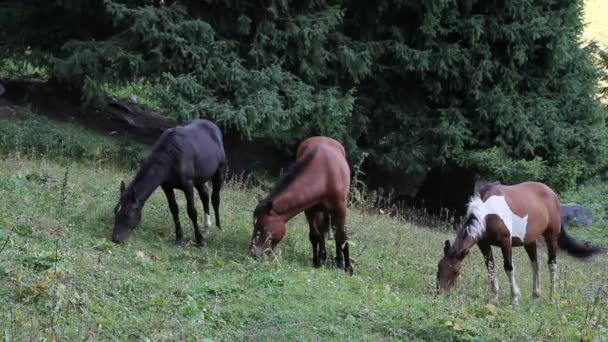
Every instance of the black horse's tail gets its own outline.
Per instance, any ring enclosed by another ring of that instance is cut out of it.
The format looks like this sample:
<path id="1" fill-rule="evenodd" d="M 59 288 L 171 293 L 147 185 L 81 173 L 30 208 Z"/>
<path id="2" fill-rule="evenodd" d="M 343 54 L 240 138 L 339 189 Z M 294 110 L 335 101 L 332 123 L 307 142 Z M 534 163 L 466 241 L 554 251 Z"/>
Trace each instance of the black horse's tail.
<path id="1" fill-rule="evenodd" d="M 569 235 L 564 225 L 562 225 L 560 233 L 558 239 L 558 244 L 560 249 L 564 250 L 571 256 L 578 258 L 587 258 L 597 254 L 604 254 L 608 253 L 608 249 L 600 246 L 593 245 L 588 241 L 581 241 L 576 239 Z"/>

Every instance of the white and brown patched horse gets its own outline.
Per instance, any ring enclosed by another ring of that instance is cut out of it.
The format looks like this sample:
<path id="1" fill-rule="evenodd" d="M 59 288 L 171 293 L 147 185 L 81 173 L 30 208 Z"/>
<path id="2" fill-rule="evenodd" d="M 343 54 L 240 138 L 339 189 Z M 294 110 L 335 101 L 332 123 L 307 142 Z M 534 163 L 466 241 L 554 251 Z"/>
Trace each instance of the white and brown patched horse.
<path id="1" fill-rule="evenodd" d="M 504 267 L 510 281 L 513 304 L 519 303 L 520 291 L 516 283 L 512 257 L 512 247 L 524 247 L 531 261 L 533 272 L 533 295 L 538 298 L 541 294 L 539 268 L 537 257 L 537 240 L 541 237 L 545 239 L 548 255 L 548 263 L 551 276 L 551 294 L 555 291 L 557 272 L 556 255 L 558 248 L 565 250 L 570 255 L 581 259 L 607 252 L 605 248 L 594 246 L 587 242 L 578 241 L 571 237 L 562 225 L 560 215 L 560 203 L 558 197 L 553 190 L 544 184 L 536 182 L 527 182 L 509 186 L 493 183 L 485 186 L 470 199 L 464 224 L 458 232 L 453 244 L 446 240 L 444 248 L 444 256 L 440 261 L 438 267 L 437 282 L 438 292 L 449 291 L 457 279 L 463 260 L 473 246 L 477 244 L 484 257 L 490 280 L 490 289 L 492 296 L 497 297 L 499 288 L 491 246 L 500 246 L 504 260 Z"/>

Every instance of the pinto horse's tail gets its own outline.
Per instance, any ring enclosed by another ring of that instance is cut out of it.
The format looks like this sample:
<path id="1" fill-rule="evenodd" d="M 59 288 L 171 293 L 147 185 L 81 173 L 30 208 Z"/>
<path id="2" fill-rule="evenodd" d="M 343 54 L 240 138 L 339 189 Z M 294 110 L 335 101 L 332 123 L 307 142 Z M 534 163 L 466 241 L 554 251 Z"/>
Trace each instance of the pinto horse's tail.
<path id="1" fill-rule="evenodd" d="M 583 241 L 577 240 L 570 235 L 567 231 L 563 224 L 558 238 L 558 245 L 560 249 L 564 250 L 571 256 L 578 258 L 587 258 L 597 254 L 604 254 L 608 253 L 608 249 L 600 246 L 593 245 L 588 241 Z"/>

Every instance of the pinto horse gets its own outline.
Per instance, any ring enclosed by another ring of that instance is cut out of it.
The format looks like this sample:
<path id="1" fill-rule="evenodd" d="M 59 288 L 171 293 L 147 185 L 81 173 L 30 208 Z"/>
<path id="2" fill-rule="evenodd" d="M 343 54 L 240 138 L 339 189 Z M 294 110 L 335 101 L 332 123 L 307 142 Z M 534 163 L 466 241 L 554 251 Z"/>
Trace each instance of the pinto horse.
<path id="1" fill-rule="evenodd" d="M 181 247 L 183 234 L 179 218 L 179 211 L 175 196 L 174 189 L 178 189 L 184 192 L 187 203 L 187 213 L 193 224 L 197 246 L 201 247 L 204 242 L 197 223 L 197 213 L 194 197 L 194 188 L 196 188 L 202 201 L 206 218 L 205 225 L 208 229 L 211 225 L 209 205 L 209 197 L 206 182 L 211 179 L 213 188 L 211 198 L 215 214 L 216 227 L 221 230 L 219 213 L 220 195 L 223 167 L 225 163 L 225 155 L 221 132 L 215 124 L 206 120 L 194 120 L 183 126 L 167 129 L 161 136 L 152 152 L 145 161 L 133 180 L 127 188 L 122 181 L 120 188 L 120 199 L 114 210 L 115 220 L 112 237 L 112 241 L 119 243 L 125 241 L 141 219 L 141 212 L 146 201 L 159 185 L 165 193 L 174 222 L 176 238 L 175 244 Z"/>
<path id="2" fill-rule="evenodd" d="M 586 258 L 595 254 L 606 253 L 607 249 L 576 240 L 570 236 L 561 222 L 559 198 L 554 191 L 544 184 L 536 182 L 527 182 L 509 186 L 492 183 L 487 185 L 471 198 L 465 218 L 465 223 L 459 231 L 452 245 L 446 240 L 444 248 L 444 257 L 439 261 L 437 277 L 438 292 L 450 290 L 459 274 L 462 262 L 472 247 L 477 244 L 484 257 L 487 270 L 489 274 L 491 294 L 496 297 L 499 289 L 498 280 L 495 269 L 491 246 L 497 246 L 501 248 L 504 260 L 504 268 L 509 277 L 513 304 L 519 303 L 520 291 L 516 283 L 512 257 L 512 247 L 524 246 L 531 262 L 533 273 L 533 294 L 536 298 L 541 296 L 539 268 L 537 257 L 537 240 L 542 236 L 546 243 L 548 254 L 548 264 L 551 277 L 551 294 L 555 291 L 557 272 L 556 252 L 558 248 L 566 251 L 569 255 L 579 258 Z"/>
<path id="3" fill-rule="evenodd" d="M 255 220 L 250 245 L 251 254 L 258 258 L 264 251 L 277 245 L 286 233 L 285 223 L 304 210 L 310 228 L 309 237 L 313 251 L 313 267 L 320 267 L 326 259 L 325 236 L 329 231 L 330 221 L 335 231 L 336 253 L 337 266 L 352 275 L 353 271 L 349 256 L 349 249 L 346 224 L 347 198 L 350 186 L 350 170 L 346 160 L 344 147 L 336 140 L 326 137 L 311 137 L 302 142 L 298 148 L 296 162 L 284 173 L 271 193 L 257 204 L 253 214 Z"/>

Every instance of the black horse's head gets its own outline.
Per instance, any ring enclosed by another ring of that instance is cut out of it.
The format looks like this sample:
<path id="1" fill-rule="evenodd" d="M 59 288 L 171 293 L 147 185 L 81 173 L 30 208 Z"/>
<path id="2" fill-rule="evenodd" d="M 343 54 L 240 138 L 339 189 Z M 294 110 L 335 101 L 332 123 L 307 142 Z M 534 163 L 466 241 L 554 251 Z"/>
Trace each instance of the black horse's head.
<path id="1" fill-rule="evenodd" d="M 112 235 L 112 241 L 116 243 L 124 242 L 128 237 L 130 233 L 137 225 L 140 221 L 143 202 L 137 198 L 134 186 L 131 186 L 125 190 L 125 184 L 121 181 L 120 188 L 120 199 L 114 210 L 115 218 L 115 222 Z"/>

